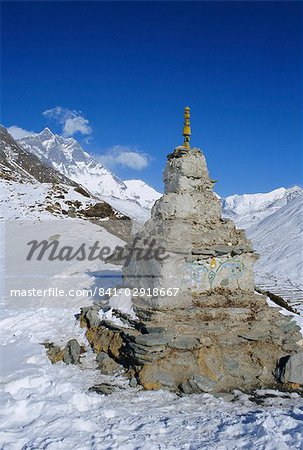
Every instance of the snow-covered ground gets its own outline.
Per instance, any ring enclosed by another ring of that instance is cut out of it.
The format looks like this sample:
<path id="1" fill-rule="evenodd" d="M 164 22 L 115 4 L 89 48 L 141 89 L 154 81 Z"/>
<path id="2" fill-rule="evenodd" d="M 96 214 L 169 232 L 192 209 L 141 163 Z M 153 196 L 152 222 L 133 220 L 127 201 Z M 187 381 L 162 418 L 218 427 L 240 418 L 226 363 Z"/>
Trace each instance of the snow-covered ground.
<path id="1" fill-rule="evenodd" d="M 151 209 L 155 202 L 155 200 L 159 199 L 162 195 L 162 194 L 158 192 L 153 188 L 141 180 L 124 180 L 125 185 L 126 185 L 133 196 L 138 202 L 141 205 L 145 208 Z"/>
<path id="2" fill-rule="evenodd" d="M 51 364 L 41 343 L 47 341 L 63 346 L 72 336 L 86 345 L 86 338 L 75 317 L 82 305 L 91 303 L 91 299 L 84 295 L 73 299 L 67 298 L 58 306 L 48 300 L 34 305 L 23 298 L 17 303 L 4 302 L 0 317 L 1 378 L 0 446 L 3 450 L 38 449 L 63 450 L 106 449 L 132 450 L 137 449 L 238 449 L 249 448 L 279 450 L 302 449 L 303 421 L 303 399 L 296 394 L 283 394 L 276 391 L 260 391 L 251 397 L 235 391 L 232 402 L 206 394 L 179 397 L 174 394 L 162 391 L 149 392 L 129 387 L 121 374 L 113 379 L 122 388 L 108 396 L 87 391 L 90 387 L 103 381 L 113 380 L 110 376 L 101 375 L 96 369 L 92 352 L 88 350 L 79 366 L 66 365 L 62 363 Z M 96 284 L 95 274 L 105 268 L 101 261 L 74 262 L 63 270 L 59 262 L 47 263 L 44 269 L 48 272 L 50 285 L 65 289 L 69 286 L 89 289 Z M 96 233 L 101 233 L 104 240 L 113 246 L 120 241 L 87 221 L 61 221 L 48 221 L 48 235 L 61 234 L 70 244 L 84 235 L 93 240 Z M 18 224 L 20 230 L 15 236 L 16 255 L 32 222 Z M 13 275 L 17 279 L 24 274 L 24 262 L 16 257 Z M 23 277 L 23 285 L 26 289 L 29 278 Z M 121 308 L 129 307 L 122 298 Z M 116 271 L 120 267 L 109 267 Z"/>
<path id="3" fill-rule="evenodd" d="M 73 201 L 79 201 L 84 207 L 97 201 L 86 197 L 75 191 L 74 187 L 61 184 L 54 188 L 51 183 L 41 183 L 37 182 L 29 183 L 20 183 L 13 181 L 0 180 L 0 205 L 1 209 L 0 216 L 0 220 L 10 221 L 11 220 L 33 219 L 42 220 L 50 220 L 54 219 L 54 214 L 46 210 L 46 208 L 55 204 L 60 205 L 60 209 L 69 210 L 68 202 Z M 58 212 L 57 217 L 65 217 Z"/>
<path id="4" fill-rule="evenodd" d="M 26 342 L 23 326 L 31 319 L 24 317 L 20 324 L 23 333 L 17 337 L 11 336 L 11 342 L 1 347 L 5 364 L 1 382 L 1 426 L 0 439 L 3 450 L 38 449 L 58 450 L 79 449 L 117 449 L 126 450 L 143 449 L 147 450 L 160 449 L 237 449 L 250 448 L 276 450 L 301 449 L 302 445 L 303 421 L 303 399 L 296 394 L 280 395 L 275 391 L 259 391 L 260 398 L 264 398 L 264 405 L 259 405 L 249 399 L 248 395 L 236 393 L 234 402 L 227 402 L 220 398 L 216 398 L 209 394 L 179 397 L 165 391 L 142 391 L 128 387 L 109 396 L 88 392 L 88 388 L 102 379 L 109 380 L 106 376 L 101 376 L 89 367 L 65 366 L 62 362 L 52 366 L 47 359 L 43 348 L 37 344 Z M 0 338 L 10 332 L 10 327 L 15 322 L 12 316 L 6 322 Z M 272 396 L 265 399 L 266 394 Z"/>

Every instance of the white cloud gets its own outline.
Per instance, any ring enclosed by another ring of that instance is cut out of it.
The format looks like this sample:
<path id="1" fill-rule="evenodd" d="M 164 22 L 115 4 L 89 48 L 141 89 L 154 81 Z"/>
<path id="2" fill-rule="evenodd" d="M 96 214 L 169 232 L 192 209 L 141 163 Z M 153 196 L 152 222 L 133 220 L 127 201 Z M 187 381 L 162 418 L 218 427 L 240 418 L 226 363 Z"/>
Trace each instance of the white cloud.
<path id="1" fill-rule="evenodd" d="M 81 111 L 73 110 L 59 106 L 43 111 L 43 115 L 48 118 L 56 121 L 62 125 L 62 131 L 63 135 L 67 137 L 72 136 L 78 132 L 84 135 L 88 135 L 92 133 L 92 128 L 90 127 L 89 122 L 83 115 Z"/>
<path id="2" fill-rule="evenodd" d="M 130 151 L 131 152 L 123 152 L 119 155 L 117 156 L 116 160 L 116 164 L 131 168 L 132 169 L 137 170 L 141 170 L 147 167 L 148 163 L 146 156 L 139 153 Z"/>
<path id="3" fill-rule="evenodd" d="M 139 152 L 126 146 L 116 145 L 111 148 L 103 155 L 99 157 L 100 161 L 108 168 L 112 168 L 120 166 L 128 168 L 135 170 L 142 170 L 146 168 L 149 164 L 150 160 L 150 156 L 147 154 Z"/>
<path id="4" fill-rule="evenodd" d="M 34 134 L 34 133 L 35 132 L 26 130 L 18 126 L 14 125 L 12 126 L 11 126 L 7 129 L 8 131 L 14 139 L 20 139 L 26 136 L 28 136 Z"/>
<path id="5" fill-rule="evenodd" d="M 83 117 L 80 116 L 72 118 L 68 118 L 65 122 L 63 129 L 63 131 L 64 135 L 68 136 L 72 136 L 73 135 L 77 132 L 79 132 L 84 135 L 92 133 L 91 132 L 91 127 L 87 124 L 89 124 L 89 121 Z"/>

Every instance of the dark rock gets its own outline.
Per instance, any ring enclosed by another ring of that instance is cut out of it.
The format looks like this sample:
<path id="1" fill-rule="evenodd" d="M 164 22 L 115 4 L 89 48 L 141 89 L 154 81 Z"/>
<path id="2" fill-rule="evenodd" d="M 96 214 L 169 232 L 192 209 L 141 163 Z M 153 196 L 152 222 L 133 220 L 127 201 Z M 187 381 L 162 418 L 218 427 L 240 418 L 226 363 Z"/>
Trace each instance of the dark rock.
<path id="1" fill-rule="evenodd" d="M 115 373 L 121 369 L 121 366 L 108 356 L 108 354 L 104 352 L 101 352 L 97 355 L 96 360 L 98 363 L 98 368 L 101 372 L 101 373 L 106 375 Z"/>
<path id="2" fill-rule="evenodd" d="M 172 339 L 169 343 L 169 347 L 174 348 L 190 350 L 191 349 L 197 348 L 201 345 L 198 339 L 194 337 L 190 336 L 177 336 Z"/>
<path id="3" fill-rule="evenodd" d="M 77 186 L 74 190 L 84 196 L 89 198 L 90 196 L 90 194 L 83 188 L 81 186 Z"/>
<path id="4" fill-rule="evenodd" d="M 147 334 L 151 334 L 155 333 L 158 334 L 162 334 L 166 333 L 167 329 L 162 327 L 153 327 L 145 326 L 144 328 Z"/>
<path id="5" fill-rule="evenodd" d="M 92 205 L 90 206 L 83 211 L 86 217 L 95 218 L 102 218 L 100 219 L 109 218 L 116 218 L 116 214 L 114 210 L 108 203 L 104 202 L 99 202 Z"/>
<path id="6" fill-rule="evenodd" d="M 213 390 L 216 385 L 216 382 L 204 376 L 200 375 L 196 375 L 186 382 L 182 383 L 181 388 L 181 390 L 185 393 L 193 393 L 210 392 Z"/>
<path id="7" fill-rule="evenodd" d="M 67 364 L 78 364 L 80 361 L 80 354 L 82 353 L 82 349 L 81 346 L 76 339 L 72 339 L 70 340 L 69 340 L 64 349 L 63 357 L 63 361 Z"/>
<path id="8" fill-rule="evenodd" d="M 212 249 L 196 249 L 192 251 L 193 255 L 203 255 L 207 257 L 212 256 L 216 256 L 216 251 Z"/>
<path id="9" fill-rule="evenodd" d="M 153 334 L 141 335 L 140 335 L 135 338 L 135 342 L 138 344 L 149 347 L 154 347 L 158 346 L 165 345 L 170 341 L 171 337 L 158 333 L 151 333 Z"/>
<path id="10" fill-rule="evenodd" d="M 89 391 L 99 393 L 97 394 L 109 395 L 116 391 L 117 389 L 121 389 L 121 387 L 107 383 L 100 383 L 102 384 L 95 385 L 89 388 Z"/>

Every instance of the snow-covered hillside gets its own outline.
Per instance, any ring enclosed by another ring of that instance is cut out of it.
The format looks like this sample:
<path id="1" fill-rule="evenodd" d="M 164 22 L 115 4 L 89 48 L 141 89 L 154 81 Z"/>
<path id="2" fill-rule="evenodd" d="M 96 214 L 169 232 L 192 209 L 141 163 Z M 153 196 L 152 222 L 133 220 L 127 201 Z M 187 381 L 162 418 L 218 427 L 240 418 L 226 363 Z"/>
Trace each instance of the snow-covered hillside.
<path id="1" fill-rule="evenodd" d="M 286 205 L 253 226 L 247 229 L 247 234 L 254 244 L 254 248 L 261 256 L 255 267 L 256 273 L 261 273 L 264 277 L 264 272 L 271 274 L 281 279 L 293 281 L 293 283 L 303 285 L 303 195 L 300 195 L 288 201 Z"/>
<path id="2" fill-rule="evenodd" d="M 235 195 L 222 199 L 223 216 L 232 219 L 238 228 L 243 228 L 253 243 L 254 249 L 260 254 L 260 258 L 255 266 L 255 270 L 257 285 L 262 279 L 262 286 L 267 278 L 267 286 L 291 284 L 295 290 L 298 285 L 302 285 L 302 262 L 303 240 L 302 205 L 303 196 L 301 187 L 296 186 L 288 189 L 280 188 L 268 193 Z"/>
<path id="3" fill-rule="evenodd" d="M 282 187 L 267 193 L 248 194 L 238 195 L 233 195 L 222 199 L 223 216 L 229 218 L 234 221 L 238 228 L 242 228 L 246 229 L 254 225 L 275 212 L 302 193 L 302 189 L 296 186 L 288 189 Z"/>
<path id="4" fill-rule="evenodd" d="M 151 209 L 156 200 L 160 198 L 163 195 L 157 191 L 153 188 L 141 180 L 124 180 L 125 185 L 126 185 L 133 196 L 142 206 L 146 208 Z"/>
<path id="5" fill-rule="evenodd" d="M 85 290 L 93 288 L 96 282 L 95 273 L 104 267 L 100 261 L 87 261 L 80 263 L 74 259 L 68 268 L 62 269 L 59 261 L 51 261 L 47 266 L 48 284 L 43 279 L 43 288 L 56 287 L 66 292 L 70 287 L 84 293 L 74 298 L 62 297 L 55 301 L 22 297 L 13 308 L 8 302 L 0 311 L 0 356 L 2 361 L 0 379 L 0 399 L 2 406 L 0 428 L 0 441 L 2 450 L 37 449 L 63 450 L 122 449 L 198 449 L 202 448 L 214 450 L 251 448 L 251 442 L 258 449 L 284 450 L 302 448 L 302 422 L 303 400 L 299 394 L 263 389 L 247 395 L 239 391 L 217 397 L 210 394 L 178 395 L 165 391 L 148 391 L 130 387 L 123 374 L 103 376 L 97 368 L 95 356 L 87 345 L 84 331 L 75 318 L 80 306 L 91 304 L 94 299 L 85 296 Z M 122 242 L 90 222 L 76 221 L 71 228 L 64 226 L 64 221 L 49 221 L 47 231 L 48 236 L 60 235 L 68 245 L 73 245 L 82 236 L 87 236 L 93 244 L 96 233 L 101 233 L 100 241 L 108 243 L 113 247 Z M 58 345 L 63 345 L 71 338 L 75 338 L 87 347 L 87 352 L 82 355 L 80 365 L 66 365 L 62 362 L 52 365 L 41 342 L 53 342 Z M 108 397 L 88 390 L 92 386 L 104 382 L 121 387 Z M 20 228 L 24 227 L 12 244 L 17 250 L 22 244 L 22 236 L 32 232 L 30 224 L 19 223 Z M 16 258 L 13 275 L 17 281 L 24 272 L 24 262 Z M 23 289 L 33 288 L 27 278 L 22 278 Z M 118 270 L 118 266 L 112 266 L 112 270 Z"/>
<path id="6" fill-rule="evenodd" d="M 140 191 L 134 191 L 132 184 L 125 183 L 116 176 L 90 155 L 84 151 L 80 144 L 73 138 L 65 138 L 59 135 L 52 133 L 49 128 L 45 128 L 41 133 L 34 134 L 18 140 L 19 144 L 24 148 L 37 156 L 44 162 L 50 165 L 66 176 L 80 184 L 94 194 L 116 207 L 116 199 L 121 203 L 124 213 L 135 215 L 136 218 L 141 217 L 142 221 L 147 219 L 149 214 L 145 209 L 149 209 L 160 194 L 156 191 L 142 182 L 141 186 L 137 185 Z"/>
<path id="7" fill-rule="evenodd" d="M 70 186 L 61 184 L 55 185 L 48 183 L 21 183 L 5 180 L 0 181 L 0 205 L 1 207 L 0 220 L 20 220 L 27 219 L 32 220 L 36 219 L 41 220 L 51 220 L 55 218 L 63 218 L 71 216 L 70 211 L 76 212 L 75 204 L 84 209 L 95 203 L 95 200 L 88 198 L 77 192 Z"/>

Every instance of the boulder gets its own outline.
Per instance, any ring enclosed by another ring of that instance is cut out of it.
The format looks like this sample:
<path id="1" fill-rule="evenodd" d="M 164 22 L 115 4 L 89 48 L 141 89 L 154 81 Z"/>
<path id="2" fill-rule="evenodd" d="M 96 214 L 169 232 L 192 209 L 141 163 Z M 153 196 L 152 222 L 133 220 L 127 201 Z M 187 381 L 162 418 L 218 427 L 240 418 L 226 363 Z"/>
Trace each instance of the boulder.
<path id="1" fill-rule="evenodd" d="M 76 339 L 72 339 L 67 342 L 67 343 L 63 351 L 63 362 L 67 364 L 79 364 L 80 360 L 80 356 L 83 351 L 83 349 Z"/>
<path id="2" fill-rule="evenodd" d="M 98 364 L 98 368 L 102 374 L 103 374 L 107 375 L 115 373 L 121 370 L 121 366 L 117 363 L 112 358 L 108 356 L 108 354 L 104 352 L 101 352 L 97 355 L 96 360 Z"/>
<path id="3" fill-rule="evenodd" d="M 303 352 L 299 352 L 294 354 L 290 356 L 286 363 L 283 374 L 281 380 L 286 383 L 291 383 L 303 386 Z"/>

